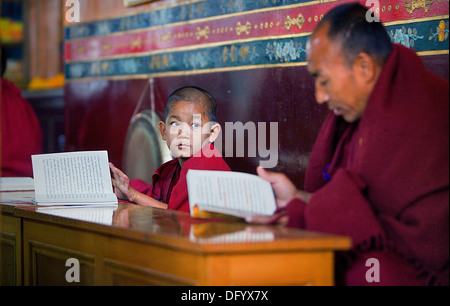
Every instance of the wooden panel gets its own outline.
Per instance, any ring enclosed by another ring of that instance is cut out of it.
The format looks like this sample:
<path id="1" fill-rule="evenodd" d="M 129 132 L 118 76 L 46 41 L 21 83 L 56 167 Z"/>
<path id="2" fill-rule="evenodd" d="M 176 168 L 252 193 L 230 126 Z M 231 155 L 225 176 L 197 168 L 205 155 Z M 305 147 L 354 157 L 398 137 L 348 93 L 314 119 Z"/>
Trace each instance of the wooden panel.
<path id="1" fill-rule="evenodd" d="M 297 286 L 329 286 L 334 284 L 334 274 L 329 272 L 334 270 L 334 259 L 333 252 L 294 252 L 286 254 L 277 253 L 253 254 L 239 254 L 232 256 L 212 256 L 207 259 L 209 269 L 205 270 L 207 274 L 205 276 L 205 284 L 209 285 L 230 286 L 228 285 L 247 286 L 259 286 L 263 285 L 276 286 L 282 285 Z"/>
<path id="2" fill-rule="evenodd" d="M 115 239 L 105 236 L 95 234 L 91 232 L 35 222 L 26 221 L 24 223 L 24 240 L 25 284 L 32 285 L 146 285 L 192 285 L 196 283 L 193 279 L 197 276 L 198 267 L 195 263 L 195 256 L 166 248 L 120 239 Z M 80 283 L 66 283 L 65 274 L 69 268 L 64 265 L 68 258 L 77 258 L 80 263 Z"/>
<path id="3" fill-rule="evenodd" d="M 1 241 L 2 237 L 2 230 L 3 226 L 2 219 L 2 205 L 0 205 L 0 287 L 2 284 L 2 269 L 3 271 L 2 262 L 3 264 L 2 257 L 2 249 L 3 249 Z M 1 174 L 1 155 L 0 157 L 0 176 Z M 0 136 L 0 147 L 1 147 L 1 134 Z M 1 99 L 1 88 L 0 90 L 0 101 Z M 1 148 L 0 148 L 0 152 L 1 152 Z M 1 109 L 0 111 L 1 112 Z M 0 114 L 1 116 L 1 113 Z"/>
<path id="4" fill-rule="evenodd" d="M 22 285 L 22 254 L 21 241 L 22 237 L 21 226 L 21 220 L 22 219 L 6 215 L 1 215 L 0 242 L 0 286 L 7 285 Z"/>
<path id="5" fill-rule="evenodd" d="M 80 22 L 87 22 L 96 20 L 105 19 L 127 14 L 136 13 L 142 11 L 148 10 L 151 8 L 157 8 L 168 4 L 161 3 L 161 1 L 158 1 L 155 3 L 142 4 L 138 6 L 134 7 L 124 7 L 124 0 L 79 0 L 80 6 Z M 174 0 L 176 1 L 171 1 L 171 3 L 184 2 L 187 0 Z"/>
<path id="6" fill-rule="evenodd" d="M 0 286 L 13 286 L 17 284 L 17 272 L 16 274 L 17 267 L 16 252 L 17 250 L 16 237 L 17 236 L 2 232 L 0 242 L 1 259 L 0 270 Z"/>
<path id="7" fill-rule="evenodd" d="M 30 79 L 34 77 L 50 78 L 62 72 L 62 51 L 63 29 L 62 15 L 61 13 L 63 0 L 27 0 L 28 6 L 27 10 L 28 14 L 28 22 L 27 27 L 29 42 L 29 50 L 28 54 L 30 61 Z"/>
<path id="8" fill-rule="evenodd" d="M 174 285 L 178 286 L 195 285 L 194 281 L 180 277 L 175 276 L 171 274 L 137 266 L 113 260 L 106 259 L 104 260 L 105 266 L 105 279 L 106 285 L 119 286 L 174 286 Z"/>
<path id="9" fill-rule="evenodd" d="M 32 283 L 28 285 L 41 286 L 66 286 L 70 285 L 83 286 L 91 286 L 95 284 L 95 275 L 94 271 L 95 257 L 91 255 L 70 249 L 60 247 L 56 245 L 39 242 L 37 241 L 27 240 L 29 255 L 28 260 L 29 270 L 29 279 Z M 71 258 L 75 258 L 80 262 L 79 269 L 80 282 L 68 282 L 66 279 L 66 274 L 70 267 L 66 266 L 66 261 Z M 55 244 L 59 243 L 55 241 Z"/>
<path id="10" fill-rule="evenodd" d="M 106 264 L 107 283 L 134 281 L 143 281 L 146 283 L 150 283 L 162 285 L 194 285 L 198 283 L 199 273 L 202 263 L 199 256 L 190 252 L 184 252 L 167 247 L 151 244 L 144 244 L 133 241 L 122 239 L 109 239 L 104 255 Z M 132 267 L 140 267 L 139 271 Z"/>
<path id="11" fill-rule="evenodd" d="M 96 284 L 95 265 L 98 259 L 92 254 L 97 250 L 101 250 L 102 246 L 101 242 L 98 236 L 76 231 L 72 231 L 56 226 L 29 222 L 25 220 L 24 223 L 23 241 L 24 249 L 24 281 L 25 285 L 92 285 Z M 79 260 L 80 266 L 80 283 L 67 283 L 65 275 L 70 267 L 66 267 L 66 261 L 70 258 L 75 258 Z"/>

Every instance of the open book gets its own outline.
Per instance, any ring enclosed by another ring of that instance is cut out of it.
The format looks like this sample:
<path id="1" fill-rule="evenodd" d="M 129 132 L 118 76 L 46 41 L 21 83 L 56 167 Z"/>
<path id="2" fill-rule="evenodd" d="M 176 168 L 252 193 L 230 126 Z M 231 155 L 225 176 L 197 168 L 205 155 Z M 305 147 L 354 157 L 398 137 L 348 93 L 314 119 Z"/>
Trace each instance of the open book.
<path id="1" fill-rule="evenodd" d="M 209 216 L 201 212 L 207 212 L 216 213 L 243 218 L 249 215 L 272 215 L 276 210 L 276 206 L 274 194 L 270 183 L 255 175 L 239 172 L 196 170 L 189 170 L 187 174 L 187 182 L 191 216 L 198 217 Z"/>
<path id="2" fill-rule="evenodd" d="M 88 205 L 109 206 L 118 204 L 118 200 L 112 188 L 107 151 L 84 151 L 82 152 L 74 152 L 32 155 L 32 162 L 35 187 L 35 203 L 38 205 Z"/>

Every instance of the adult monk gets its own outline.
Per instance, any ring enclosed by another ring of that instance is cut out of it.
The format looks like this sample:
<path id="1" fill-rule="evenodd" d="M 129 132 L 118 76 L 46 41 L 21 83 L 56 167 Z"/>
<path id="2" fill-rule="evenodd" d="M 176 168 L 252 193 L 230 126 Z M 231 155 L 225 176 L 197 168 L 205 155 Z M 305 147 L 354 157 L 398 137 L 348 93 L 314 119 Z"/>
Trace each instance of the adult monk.
<path id="1" fill-rule="evenodd" d="M 350 236 L 353 242 L 352 250 L 338 257 L 336 268 L 337 284 L 354 285 L 449 285 L 449 83 L 425 69 L 415 52 L 400 45 L 393 45 L 382 23 L 366 21 L 367 9 L 360 4 L 352 3 L 336 7 L 326 14 L 312 34 L 307 47 L 308 70 L 315 79 L 316 100 L 320 104 L 326 103 L 331 111 L 324 123 L 314 146 L 305 179 L 305 191 L 297 189 L 285 175 L 257 169 L 259 175 L 272 183 L 280 211 L 273 218 L 286 219 L 286 226 Z M 248 221 L 263 221 L 253 216 Z"/>
<path id="2" fill-rule="evenodd" d="M 29 103 L 21 94 L 20 90 L 11 82 L 3 78 L 6 68 L 6 55 L 3 49 L 1 51 L 1 95 L 0 99 L 1 105 L 1 167 L 0 176 L 7 177 L 33 177 L 31 155 L 42 153 L 42 133 L 40 124 L 36 115 L 32 107 Z"/>

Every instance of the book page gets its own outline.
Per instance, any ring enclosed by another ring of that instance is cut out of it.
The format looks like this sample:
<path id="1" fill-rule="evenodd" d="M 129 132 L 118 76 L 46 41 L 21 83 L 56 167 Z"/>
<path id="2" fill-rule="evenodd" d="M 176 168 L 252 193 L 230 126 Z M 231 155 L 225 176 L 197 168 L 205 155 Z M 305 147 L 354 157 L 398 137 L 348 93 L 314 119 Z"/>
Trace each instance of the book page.
<path id="1" fill-rule="evenodd" d="M 199 237 L 195 237 L 191 231 L 189 239 L 196 242 L 205 243 L 220 244 L 237 243 L 241 243 L 264 242 L 271 242 L 275 240 L 274 233 L 269 231 L 260 233 L 254 233 L 247 231 L 241 231 L 233 233 L 212 236 L 214 237 L 205 237 L 207 238 Z"/>
<path id="2" fill-rule="evenodd" d="M 0 177 L 0 191 L 27 191 L 34 190 L 34 182 L 33 178 L 29 177 Z"/>
<path id="3" fill-rule="evenodd" d="M 111 178 L 109 170 L 108 156 L 106 151 L 86 151 L 84 152 L 75 152 L 48 154 L 33 155 L 32 158 L 36 200 L 37 204 L 66 202 L 69 203 L 112 202 L 117 203 L 117 199 L 112 189 Z"/>
<path id="4" fill-rule="evenodd" d="M 2 205 L 19 206 L 28 206 L 34 204 L 31 202 L 35 199 L 35 195 L 34 191 L 31 191 L 27 190 L 25 191 L 16 191 L 0 192 L 0 202 Z"/>
<path id="5" fill-rule="evenodd" d="M 192 224 L 190 228 L 189 239 L 196 242 L 203 243 L 216 243 L 220 244 L 237 243 L 269 242 L 275 241 L 275 234 L 271 229 L 263 227 L 258 227 L 258 229 L 250 227 L 242 227 L 240 228 L 235 226 L 229 227 L 227 223 L 215 222 L 208 222 L 206 223 Z"/>
<path id="6" fill-rule="evenodd" d="M 200 210 L 216 212 L 242 217 L 249 215 L 272 215 L 276 209 L 274 194 L 270 183 L 255 175 L 244 173 L 234 172 L 216 171 L 188 170 L 187 179 L 190 206 L 192 216 L 194 206 L 197 205 Z"/>
<path id="7" fill-rule="evenodd" d="M 87 222 L 96 223 L 106 225 L 112 225 L 114 211 L 118 208 L 116 207 L 96 207 L 96 206 L 69 208 L 64 208 L 58 207 L 58 208 L 46 206 L 44 207 L 39 207 L 36 211 L 47 214 L 66 218 L 79 220 Z"/>

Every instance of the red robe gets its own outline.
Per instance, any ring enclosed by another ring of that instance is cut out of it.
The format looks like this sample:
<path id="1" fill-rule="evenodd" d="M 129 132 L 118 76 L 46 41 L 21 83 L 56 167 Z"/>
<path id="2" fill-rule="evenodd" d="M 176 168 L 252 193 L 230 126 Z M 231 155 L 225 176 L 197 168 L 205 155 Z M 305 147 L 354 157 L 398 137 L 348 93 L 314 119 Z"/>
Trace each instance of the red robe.
<path id="1" fill-rule="evenodd" d="M 420 59 L 412 50 L 396 45 L 378 80 L 360 122 L 349 124 L 331 113 L 325 121 L 314 146 L 305 180 L 305 190 L 314 193 L 308 205 L 296 198 L 286 206 L 289 217 L 288 226 L 349 236 L 353 242 L 353 249 L 345 254 L 345 261 L 337 265 L 337 271 L 343 278 L 343 283 L 349 285 L 449 285 L 449 82 L 427 71 Z M 380 282 L 367 282 L 366 273 L 373 265 L 366 266 L 366 260 L 373 257 L 379 261 Z"/>
<path id="2" fill-rule="evenodd" d="M 1 169 L 2 167 L 1 176 L 8 177 L 32 177 L 33 175 L 31 159 L 31 155 L 42 153 L 42 134 L 40 124 L 34 111 L 30 104 L 22 97 L 19 89 L 13 83 L 1 78 Z"/>
<path id="3" fill-rule="evenodd" d="M 180 166 L 178 159 L 174 159 L 161 165 L 155 172 L 152 178 L 152 184 L 148 185 L 141 180 L 132 180 L 130 185 L 137 190 L 155 199 L 168 204 L 168 209 L 190 212 L 189 205 L 186 175 L 189 169 L 204 170 L 227 171 L 231 171 L 229 167 L 213 144 L 205 148 L 183 163 L 183 167 Z"/>

